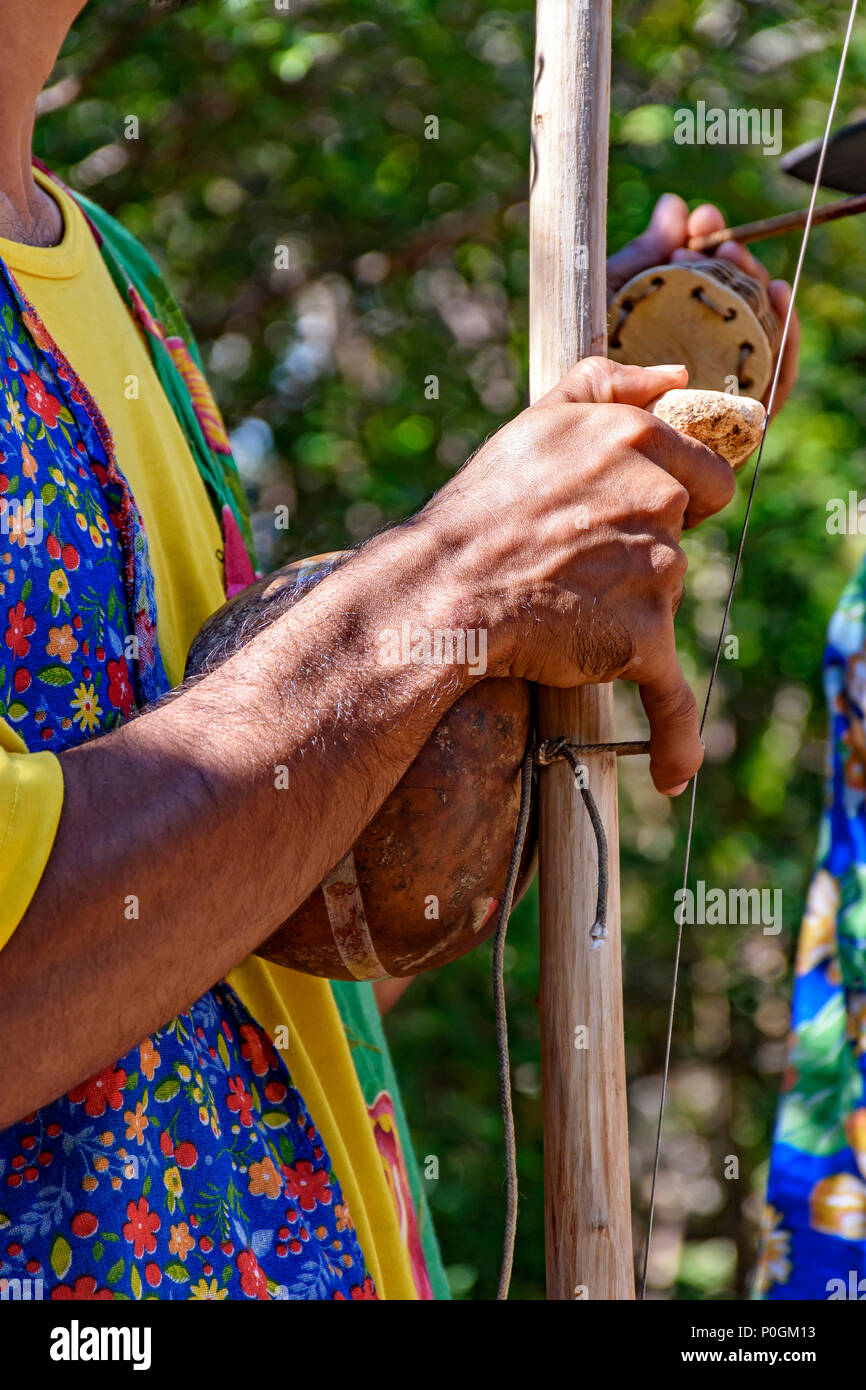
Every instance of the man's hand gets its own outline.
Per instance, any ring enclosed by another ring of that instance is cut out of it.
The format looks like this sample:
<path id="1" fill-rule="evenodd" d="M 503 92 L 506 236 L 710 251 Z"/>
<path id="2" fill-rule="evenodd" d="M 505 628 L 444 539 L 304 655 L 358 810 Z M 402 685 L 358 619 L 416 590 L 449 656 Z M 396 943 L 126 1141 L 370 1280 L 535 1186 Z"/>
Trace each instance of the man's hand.
<path id="1" fill-rule="evenodd" d="M 691 237 L 709 234 L 725 227 L 726 221 L 721 211 L 713 205 L 703 204 L 690 214 L 686 203 L 676 194 L 664 194 L 656 206 L 646 231 L 608 259 L 608 292 L 611 297 L 633 276 L 656 265 L 687 262 L 706 258 L 704 254 L 689 251 L 686 244 Z M 791 299 L 791 286 L 783 280 L 771 281 L 767 270 L 742 244 L 725 241 L 714 254 L 729 261 L 765 286 L 773 309 L 780 322 L 784 324 Z M 774 416 L 786 402 L 796 380 L 801 331 L 796 311 L 792 317 L 773 410 Z M 769 391 L 763 403 L 768 405 Z"/>
<path id="2" fill-rule="evenodd" d="M 651 771 L 659 789 L 674 793 L 702 761 L 694 701 L 677 662 L 672 629 L 686 561 L 678 545 L 681 530 L 722 507 L 734 491 L 731 468 L 708 449 L 683 437 L 641 408 L 664 390 L 686 384 L 684 371 L 625 367 L 591 358 L 491 440 L 415 519 L 374 538 L 215 670 L 119 729 L 60 755 L 66 796 L 53 852 L 28 911 L 0 957 L 0 1129 L 110 1063 L 196 999 L 288 920 L 368 825 L 452 704 L 481 676 L 466 665 L 404 662 L 382 638 L 408 625 L 429 630 L 486 629 L 490 675 L 513 673 L 550 684 L 577 685 L 623 677 L 638 682 L 652 729 Z M 139 901 L 134 924 L 123 913 L 129 893 Z"/>
<path id="3" fill-rule="evenodd" d="M 468 583 L 475 583 L 479 608 L 491 626 L 492 673 L 518 675 L 546 685 L 572 686 L 624 678 L 638 683 L 651 728 L 651 772 L 658 790 L 676 795 L 701 764 L 702 754 L 695 701 L 677 659 L 673 625 L 687 562 L 678 542 L 684 525 L 692 525 L 724 507 L 734 494 L 734 476 L 730 466 L 708 448 L 668 427 L 644 409 L 662 391 L 687 385 L 684 369 L 624 367 L 599 357 L 582 361 L 558 386 L 497 434 L 433 500 L 420 518 L 440 529 Z"/>

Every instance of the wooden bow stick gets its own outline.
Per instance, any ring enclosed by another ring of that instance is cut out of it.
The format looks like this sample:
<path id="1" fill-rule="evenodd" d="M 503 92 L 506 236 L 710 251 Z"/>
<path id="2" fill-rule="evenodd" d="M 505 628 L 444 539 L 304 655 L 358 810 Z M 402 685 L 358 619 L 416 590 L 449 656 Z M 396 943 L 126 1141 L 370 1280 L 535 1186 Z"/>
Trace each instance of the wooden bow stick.
<path id="1" fill-rule="evenodd" d="M 609 852 L 608 939 L 595 951 L 591 939 L 597 869 L 595 836 L 565 761 L 540 770 L 541 1008 L 547 1284 L 549 1299 L 629 1299 L 634 1298 L 621 971 L 616 756 L 603 752 L 587 758 L 591 786 L 606 833 Z M 579 358 L 606 352 L 606 230 L 611 28 L 611 0 L 538 0 L 532 142 L 530 286 L 530 391 L 533 401 L 552 387 Z M 539 690 L 539 739 L 563 736 L 582 746 L 614 739 L 612 687 L 604 685 L 571 690 Z"/>
<path id="2" fill-rule="evenodd" d="M 554 761 L 539 771 L 539 829 L 541 940 L 541 1011 L 547 1287 L 549 1299 L 632 1299 L 634 1295 L 620 930 L 617 751 L 647 751 L 647 747 L 615 743 L 612 686 L 592 685 L 573 690 L 538 690 L 539 748 L 568 741 L 580 750 L 608 848 L 607 935 L 592 937 L 601 847 L 567 761 Z M 530 396 L 537 401 L 582 357 L 607 354 L 606 227 L 612 0 L 538 0 L 533 114 L 530 240 Z M 719 430 L 735 409 L 764 413 L 758 402 L 709 391 L 680 391 L 661 398 L 671 424 L 720 448 Z M 750 419 L 740 418 L 736 429 L 745 431 Z"/>

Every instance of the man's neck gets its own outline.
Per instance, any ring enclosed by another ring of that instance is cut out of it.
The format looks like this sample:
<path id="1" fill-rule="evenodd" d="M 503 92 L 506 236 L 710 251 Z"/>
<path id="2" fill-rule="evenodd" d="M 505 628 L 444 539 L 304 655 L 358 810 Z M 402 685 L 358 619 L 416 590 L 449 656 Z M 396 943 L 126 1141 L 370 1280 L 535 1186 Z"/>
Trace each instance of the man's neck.
<path id="1" fill-rule="evenodd" d="M 32 140 L 37 98 L 53 67 L 72 21 L 83 6 L 83 0 L 53 0 L 50 5 L 33 6 L 32 0 L 3 0 L 3 34 L 0 46 L 0 237 L 35 246 L 56 246 L 63 234 L 63 216 L 55 200 L 36 183 L 32 170 Z"/>
<path id="2" fill-rule="evenodd" d="M 11 196 L 4 191 L 0 191 L 0 238 L 30 246 L 49 247 L 58 245 L 63 235 L 63 217 L 57 202 L 36 183 L 31 174 L 28 181 L 23 180 L 19 191 Z"/>

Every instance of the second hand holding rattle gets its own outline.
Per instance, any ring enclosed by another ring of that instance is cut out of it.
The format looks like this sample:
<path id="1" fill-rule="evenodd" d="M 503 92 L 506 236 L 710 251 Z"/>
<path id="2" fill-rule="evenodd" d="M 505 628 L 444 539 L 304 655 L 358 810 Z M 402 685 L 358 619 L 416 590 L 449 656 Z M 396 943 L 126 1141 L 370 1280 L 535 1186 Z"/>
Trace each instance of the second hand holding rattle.
<path id="1" fill-rule="evenodd" d="M 725 260 L 706 259 L 658 266 L 637 274 L 620 289 L 609 305 L 609 357 L 618 362 L 647 366 L 681 361 L 689 371 L 689 389 L 667 392 L 649 408 L 673 427 L 713 448 L 736 469 L 742 466 L 761 441 L 767 415 L 761 402 L 770 384 L 781 339 L 781 327 L 762 284 Z"/>

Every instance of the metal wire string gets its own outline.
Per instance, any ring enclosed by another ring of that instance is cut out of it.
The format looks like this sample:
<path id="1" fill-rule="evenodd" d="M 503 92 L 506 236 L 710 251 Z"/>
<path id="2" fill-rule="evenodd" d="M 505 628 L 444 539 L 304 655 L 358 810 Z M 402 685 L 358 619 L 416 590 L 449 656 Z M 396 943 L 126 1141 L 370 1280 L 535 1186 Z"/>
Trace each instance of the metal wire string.
<path id="1" fill-rule="evenodd" d="M 789 337 L 796 299 L 809 242 L 825 160 L 837 107 L 859 0 L 852 0 L 850 13 L 812 190 L 776 366 L 772 382 L 765 423 L 751 484 L 700 724 L 702 739 L 727 630 L 736 584 L 738 579 L 768 431 L 780 378 L 786 345 Z M 679 916 L 666 1040 L 661 1094 L 653 1166 L 649 1210 L 639 1298 L 645 1299 L 646 1294 L 664 1119 L 668 1090 L 672 1050 L 673 1032 L 682 948 L 684 911 Z M 682 904 L 688 884 L 695 817 L 697 778 L 696 773 L 692 783 L 684 863 Z"/>

